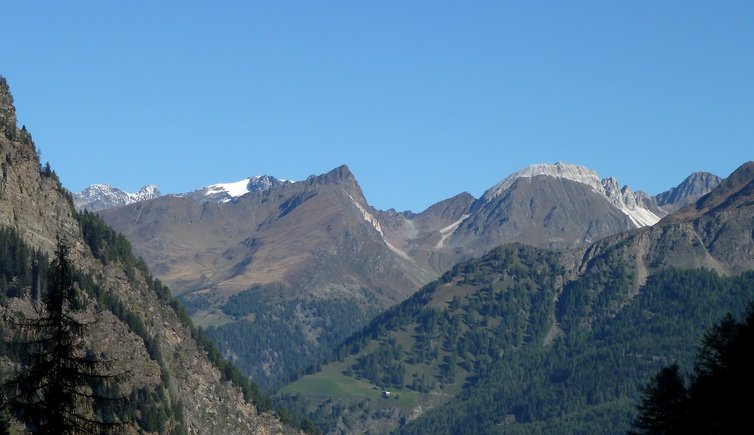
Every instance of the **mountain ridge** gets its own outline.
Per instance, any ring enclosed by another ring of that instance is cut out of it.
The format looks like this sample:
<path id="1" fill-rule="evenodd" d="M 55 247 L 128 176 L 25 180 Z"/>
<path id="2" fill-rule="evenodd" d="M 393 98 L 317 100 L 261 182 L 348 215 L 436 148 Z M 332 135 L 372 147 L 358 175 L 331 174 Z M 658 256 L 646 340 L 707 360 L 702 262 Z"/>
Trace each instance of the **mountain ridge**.
<path id="1" fill-rule="evenodd" d="M 681 207 L 677 203 L 688 197 L 694 200 L 710 190 L 720 182 L 720 178 L 712 174 L 704 172 L 696 172 L 692 174 L 679 185 L 657 195 L 651 196 L 641 191 L 635 192 L 626 185 L 620 186 L 614 177 L 600 179 L 596 171 L 583 166 L 559 161 L 553 164 L 545 163 L 532 164 L 513 173 L 483 193 L 479 200 L 483 202 L 490 202 L 507 190 L 519 179 L 547 176 L 554 178 L 566 179 L 586 185 L 596 192 L 601 194 L 630 217 L 637 226 L 651 225 L 669 212 Z M 191 197 L 199 201 L 227 202 L 252 191 L 267 190 L 281 184 L 294 182 L 286 179 L 279 179 L 269 175 L 255 175 L 237 181 L 211 184 L 188 192 L 169 194 L 174 196 Z M 355 177 L 346 164 L 344 164 L 324 174 L 308 176 L 305 181 L 313 183 L 331 182 L 338 179 L 342 180 Z M 88 190 L 96 194 L 97 188 L 106 187 L 119 193 L 123 190 L 106 184 L 94 184 L 73 195 L 78 209 L 85 208 L 86 202 L 95 202 L 97 198 L 88 199 Z M 105 201 L 103 206 L 87 208 L 94 211 L 124 204 L 120 203 L 109 205 Z M 155 196 L 136 197 L 130 193 L 135 198 L 128 203 L 151 199 Z M 408 217 L 419 213 L 411 211 L 404 211 Z M 148 188 L 158 189 L 153 185 L 146 185 L 141 190 Z M 644 209 L 635 214 L 637 208 Z M 396 211 L 390 208 L 387 212 Z M 157 191 L 157 197 L 162 195 Z"/>
<path id="2" fill-rule="evenodd" d="M 402 301 L 423 284 L 431 281 L 460 261 L 480 255 L 503 243 L 520 242 L 548 248 L 571 248 L 638 226 L 623 209 L 630 206 L 650 211 L 652 200 L 619 186 L 615 179 L 600 180 L 593 170 L 564 164 L 542 165 L 533 177 L 517 177 L 495 198 L 477 199 L 466 192 L 436 203 L 420 213 L 377 210 L 369 204 L 354 174 L 344 165 L 302 181 L 281 183 L 237 196 L 230 201 L 200 201 L 184 196 L 168 196 L 119 208 L 99 211 L 104 220 L 129 238 L 147 263 L 191 308 L 195 322 L 210 330 L 226 355 L 243 355 L 235 337 L 251 334 L 254 321 L 228 315 L 223 308 L 231 298 L 250 291 L 274 312 L 282 305 L 297 304 L 308 307 L 314 301 L 345 306 L 355 303 L 362 308 L 362 321 L 390 305 Z M 297 366 L 301 361 L 286 361 L 246 348 L 256 359 L 243 363 L 265 387 L 292 373 L 290 365 Z M 304 352 L 320 352 L 319 323 L 327 320 L 323 311 L 310 319 L 298 318 L 292 324 L 302 323 L 299 331 L 288 334 Z M 541 174 L 542 170 L 572 170 L 587 174 L 594 182 L 589 185 L 569 179 Z M 359 326 L 351 316 L 339 334 L 350 334 Z M 272 335 L 280 328 L 277 317 L 265 321 Z M 264 371 L 258 367 L 276 367 Z M 609 196 L 608 188 L 617 191 Z"/>
<path id="3" fill-rule="evenodd" d="M 162 195 L 156 185 L 146 185 L 141 188 L 135 193 L 126 192 L 120 189 L 107 184 L 94 184 L 89 186 L 80 192 L 73 194 L 74 207 L 79 210 L 83 210 L 98 211 L 104 209 L 127 205 L 156 198 Z"/>

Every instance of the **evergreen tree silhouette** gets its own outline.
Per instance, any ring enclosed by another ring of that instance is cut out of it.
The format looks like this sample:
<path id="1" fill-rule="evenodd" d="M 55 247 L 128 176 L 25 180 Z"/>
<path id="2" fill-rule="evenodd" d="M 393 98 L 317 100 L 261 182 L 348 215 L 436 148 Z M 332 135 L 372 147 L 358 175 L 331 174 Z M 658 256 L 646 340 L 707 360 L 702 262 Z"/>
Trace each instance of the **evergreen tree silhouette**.
<path id="1" fill-rule="evenodd" d="M 36 317 L 20 319 L 15 325 L 21 340 L 15 343 L 23 357 L 21 369 L 6 383 L 9 405 L 35 434 L 91 434 L 110 433 L 122 428 L 125 423 L 117 421 L 102 421 L 96 418 L 96 409 L 100 407 L 111 407 L 126 400 L 125 396 L 102 396 L 96 393 L 117 385 L 130 377 L 129 372 L 113 373 L 113 362 L 97 358 L 85 348 L 83 339 L 94 323 L 82 320 L 85 305 L 74 279 L 73 269 L 69 259 L 69 246 L 59 237 L 54 260 L 50 268 L 47 291 L 41 295 L 42 306 Z"/>
<path id="2" fill-rule="evenodd" d="M 686 402 L 688 398 L 688 392 L 685 386 L 677 363 L 661 370 L 644 391 L 641 403 L 638 408 L 640 412 L 634 424 L 635 434 L 678 434 L 683 433 L 683 423 L 686 417 Z"/>
<path id="3" fill-rule="evenodd" d="M 751 426 L 751 394 L 754 389 L 754 316 L 754 304 L 750 304 L 744 320 L 738 323 L 729 313 L 705 334 L 696 358 L 694 373 L 687 388 L 676 364 L 661 370 L 645 390 L 641 403 L 638 407 L 639 414 L 633 423 L 634 434 L 664 434 L 687 433 L 721 434 L 740 433 L 742 429 Z"/>

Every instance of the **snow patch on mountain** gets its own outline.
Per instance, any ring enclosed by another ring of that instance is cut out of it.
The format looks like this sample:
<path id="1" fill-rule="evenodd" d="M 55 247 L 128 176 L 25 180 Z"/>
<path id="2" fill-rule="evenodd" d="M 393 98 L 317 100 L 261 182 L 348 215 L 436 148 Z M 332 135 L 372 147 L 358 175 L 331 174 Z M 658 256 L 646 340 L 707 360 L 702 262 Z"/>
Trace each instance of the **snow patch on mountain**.
<path id="1" fill-rule="evenodd" d="M 214 184 L 206 187 L 205 196 L 208 196 L 221 194 L 225 193 L 228 197 L 221 202 L 226 202 L 234 198 L 239 197 L 249 192 L 248 186 L 251 179 L 247 178 L 236 182 Z"/>
<path id="2" fill-rule="evenodd" d="M 490 202 L 502 195 L 518 180 L 522 178 L 532 178 L 538 176 L 548 176 L 577 182 L 588 186 L 595 192 L 602 196 L 615 207 L 628 216 L 631 221 L 636 227 L 651 226 L 658 222 L 662 218 L 643 205 L 650 198 L 642 192 L 633 192 L 627 185 L 621 188 L 615 178 L 600 179 L 598 173 L 582 166 L 561 162 L 553 164 L 540 163 L 529 166 L 514 173 L 484 193 L 482 200 Z"/>
<path id="3" fill-rule="evenodd" d="M 270 176 L 265 175 L 263 176 L 252 176 L 235 182 L 221 183 L 213 184 L 188 193 L 178 194 L 177 196 L 192 198 L 201 202 L 210 202 L 227 203 L 250 192 L 257 191 L 265 191 L 282 184 L 291 183 L 291 181 Z"/>

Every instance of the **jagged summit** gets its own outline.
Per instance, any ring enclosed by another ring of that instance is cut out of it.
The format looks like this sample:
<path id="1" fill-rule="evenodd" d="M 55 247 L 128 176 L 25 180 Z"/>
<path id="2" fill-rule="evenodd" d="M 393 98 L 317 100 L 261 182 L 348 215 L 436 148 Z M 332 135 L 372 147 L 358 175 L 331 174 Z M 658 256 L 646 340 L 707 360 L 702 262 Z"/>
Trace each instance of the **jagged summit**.
<path id="1" fill-rule="evenodd" d="M 77 209 L 86 209 L 92 211 L 97 211 L 109 208 L 127 205 L 159 197 L 161 193 L 155 185 L 146 185 L 140 189 L 135 193 L 126 192 L 118 188 L 105 184 L 94 184 L 73 195 L 74 200 L 74 204 Z"/>
<path id="2" fill-rule="evenodd" d="M 137 198 L 141 200 L 151 199 L 162 195 L 156 185 L 151 184 L 142 187 L 136 194 Z"/>
<path id="3" fill-rule="evenodd" d="M 679 209 L 694 202 L 702 196 L 711 191 L 720 184 L 722 180 L 719 176 L 706 172 L 695 172 L 688 177 L 679 185 L 659 194 L 655 197 L 659 206 L 668 211 L 674 211 Z"/>
<path id="4" fill-rule="evenodd" d="M 716 188 L 706 195 L 702 197 L 697 201 L 683 208 L 668 217 L 670 221 L 688 220 L 697 218 L 715 211 L 721 208 L 734 209 L 750 206 L 754 204 L 754 161 L 750 161 L 745 163 L 738 168 L 729 176 L 720 182 Z"/>
<path id="5" fill-rule="evenodd" d="M 357 182 L 355 177 L 347 165 L 343 164 L 321 175 L 312 175 L 307 178 L 307 182 L 311 184 L 330 184 L 339 183 L 345 181 Z"/>

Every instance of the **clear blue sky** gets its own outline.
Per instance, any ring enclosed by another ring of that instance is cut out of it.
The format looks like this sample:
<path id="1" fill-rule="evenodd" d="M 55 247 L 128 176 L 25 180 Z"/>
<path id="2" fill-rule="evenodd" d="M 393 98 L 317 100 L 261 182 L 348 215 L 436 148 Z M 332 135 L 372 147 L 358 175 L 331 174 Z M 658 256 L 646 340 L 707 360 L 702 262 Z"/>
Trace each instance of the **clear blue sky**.
<path id="1" fill-rule="evenodd" d="M 147 182 L 156 184 L 166 194 L 260 174 L 298 180 L 348 163 L 372 205 L 414 211 L 465 190 L 476 196 L 514 171 L 531 163 L 565 161 L 584 165 L 652 195 L 676 184 L 694 170 L 708 170 L 724 177 L 746 160 L 754 158 L 754 1 L 581 1 L 577 2 L 441 1 L 127 1 L 11 1 L 2 6 L 0 73 L 10 81 L 20 119 L 70 191 L 77 191 L 92 183 L 109 183 L 133 192 Z"/>

